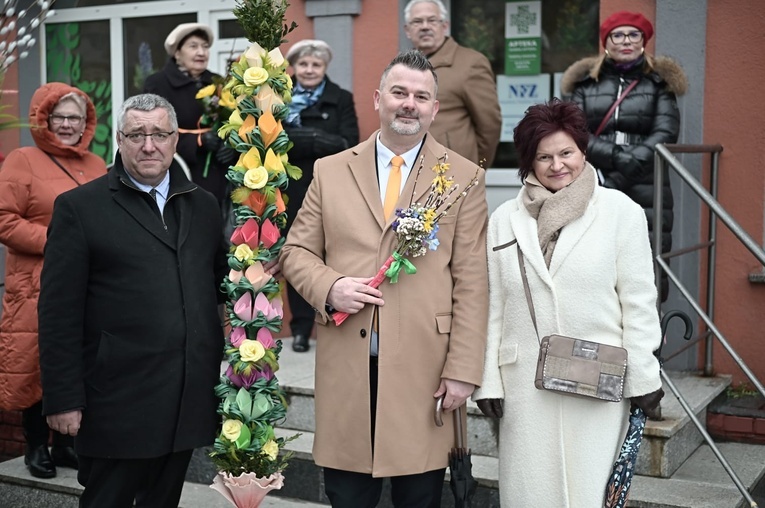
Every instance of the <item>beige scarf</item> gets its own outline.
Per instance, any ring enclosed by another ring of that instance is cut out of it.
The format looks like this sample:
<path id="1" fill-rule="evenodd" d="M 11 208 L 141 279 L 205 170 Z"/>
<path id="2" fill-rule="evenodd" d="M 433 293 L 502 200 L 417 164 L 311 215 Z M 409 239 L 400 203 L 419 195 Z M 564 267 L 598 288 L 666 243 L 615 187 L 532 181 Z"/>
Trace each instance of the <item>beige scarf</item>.
<path id="1" fill-rule="evenodd" d="M 537 220 L 539 244 L 547 266 L 549 268 L 556 243 L 562 228 L 583 215 L 594 190 L 595 182 L 595 170 L 589 163 L 585 163 L 585 168 L 576 179 L 564 188 L 554 193 L 544 187 L 531 172 L 525 180 L 525 191 L 523 195 L 523 205 L 531 216 Z"/>

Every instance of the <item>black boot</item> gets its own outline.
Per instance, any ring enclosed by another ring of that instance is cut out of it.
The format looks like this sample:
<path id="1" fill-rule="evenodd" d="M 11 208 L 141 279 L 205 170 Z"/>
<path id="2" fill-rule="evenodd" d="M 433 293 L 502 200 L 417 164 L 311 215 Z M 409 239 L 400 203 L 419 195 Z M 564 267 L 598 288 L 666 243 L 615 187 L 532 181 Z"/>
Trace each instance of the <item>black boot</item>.
<path id="1" fill-rule="evenodd" d="M 294 336 L 293 340 L 292 349 L 296 352 L 304 352 L 308 351 L 310 347 L 309 344 L 309 338 L 307 335 L 298 333 Z"/>
<path id="2" fill-rule="evenodd" d="M 25 462 L 32 476 L 39 478 L 52 478 L 56 476 L 56 468 L 50 455 L 47 445 L 41 445 L 31 448 L 28 445 L 25 455 Z"/>
<path id="3" fill-rule="evenodd" d="M 73 447 L 69 446 L 57 446 L 54 444 L 51 451 L 51 456 L 54 463 L 57 467 L 65 467 L 73 469 L 78 469 L 78 457 Z"/>

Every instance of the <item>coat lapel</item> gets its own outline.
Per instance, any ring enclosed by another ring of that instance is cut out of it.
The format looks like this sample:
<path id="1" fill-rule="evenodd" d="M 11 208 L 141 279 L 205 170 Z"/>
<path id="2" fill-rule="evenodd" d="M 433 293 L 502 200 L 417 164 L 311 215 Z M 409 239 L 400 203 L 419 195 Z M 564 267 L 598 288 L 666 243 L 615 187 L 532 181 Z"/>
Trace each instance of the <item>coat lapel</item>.
<path id="1" fill-rule="evenodd" d="M 548 270 L 539 245 L 537 223 L 528 213 L 522 203 L 522 197 L 520 194 L 517 199 L 518 201 L 518 209 L 511 214 L 510 218 L 512 229 L 515 233 L 518 244 L 523 254 L 528 279 L 531 270 L 550 288 L 552 288 L 552 277 Z M 525 192 L 523 187 L 521 193 Z"/>
<path id="2" fill-rule="evenodd" d="M 380 196 L 376 171 L 376 157 L 375 142 L 377 135 L 376 131 L 368 140 L 354 148 L 354 150 L 357 156 L 349 161 L 350 170 L 363 197 L 382 230 L 385 226 L 383 206 Z"/>

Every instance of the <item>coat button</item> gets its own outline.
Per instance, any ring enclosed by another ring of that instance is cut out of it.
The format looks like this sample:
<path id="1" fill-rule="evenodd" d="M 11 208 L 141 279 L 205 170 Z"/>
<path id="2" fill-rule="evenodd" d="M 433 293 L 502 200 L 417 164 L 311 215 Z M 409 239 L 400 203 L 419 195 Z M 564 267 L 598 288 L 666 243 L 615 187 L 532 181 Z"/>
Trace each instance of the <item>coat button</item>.
<path id="1" fill-rule="evenodd" d="M 365 329 L 361 329 L 360 332 L 360 336 L 363 338 L 365 338 L 367 334 L 367 333 Z"/>

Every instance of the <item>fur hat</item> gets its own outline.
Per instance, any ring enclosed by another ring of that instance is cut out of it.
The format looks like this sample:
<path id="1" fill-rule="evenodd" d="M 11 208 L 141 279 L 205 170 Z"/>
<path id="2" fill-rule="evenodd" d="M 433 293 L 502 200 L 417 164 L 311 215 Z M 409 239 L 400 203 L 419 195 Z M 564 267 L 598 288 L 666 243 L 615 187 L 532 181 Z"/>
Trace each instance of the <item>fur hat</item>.
<path id="1" fill-rule="evenodd" d="M 325 62 L 328 66 L 332 58 L 332 51 L 329 45 L 325 41 L 312 39 L 305 39 L 300 41 L 299 41 L 290 47 L 285 57 L 291 65 L 294 65 L 300 54 L 305 50 L 311 48 L 320 54 L 324 53 L 327 57 Z"/>
<path id="2" fill-rule="evenodd" d="M 164 43 L 164 47 L 168 55 L 172 57 L 175 53 L 183 40 L 193 32 L 197 31 L 201 31 L 206 34 L 208 43 L 212 44 L 214 40 L 213 32 L 209 26 L 198 23 L 183 23 L 175 27 L 166 38 Z"/>
<path id="3" fill-rule="evenodd" d="M 605 48 L 606 43 L 606 39 L 613 29 L 620 26 L 633 26 L 640 30 L 644 35 L 644 42 L 646 43 L 652 38 L 654 31 L 652 24 L 642 14 L 625 11 L 619 11 L 608 17 L 600 26 L 600 40 Z"/>

